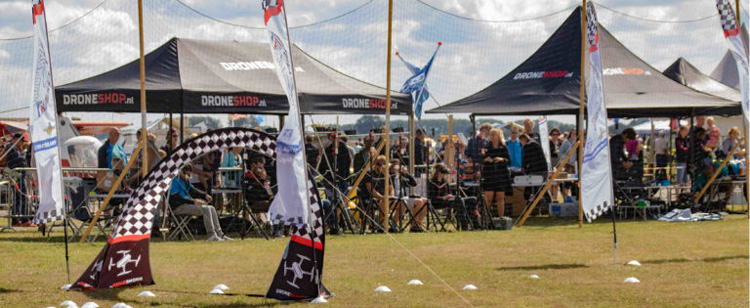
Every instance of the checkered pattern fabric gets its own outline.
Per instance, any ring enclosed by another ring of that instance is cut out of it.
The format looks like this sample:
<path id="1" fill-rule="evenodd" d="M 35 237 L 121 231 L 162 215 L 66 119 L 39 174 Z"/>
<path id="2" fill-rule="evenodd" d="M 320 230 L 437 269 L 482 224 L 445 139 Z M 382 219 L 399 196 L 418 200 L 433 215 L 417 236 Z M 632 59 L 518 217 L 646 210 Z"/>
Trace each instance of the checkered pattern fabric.
<path id="1" fill-rule="evenodd" d="M 57 209 L 47 212 L 37 212 L 34 219 L 34 222 L 38 224 L 51 223 L 57 221 L 62 221 L 64 217 L 62 213 L 58 213 Z"/>
<path id="2" fill-rule="evenodd" d="M 308 175 L 308 182 L 310 201 L 310 208 L 313 215 L 312 219 L 310 220 L 314 228 L 314 232 L 311 236 L 315 242 L 323 243 L 324 230 L 322 209 L 317 188 L 314 182 L 310 180 L 312 177 Z M 302 228 L 293 227 L 293 234 L 305 238 L 310 238 L 312 230 L 309 224 Z"/>
<path id="3" fill-rule="evenodd" d="M 588 222 L 590 222 L 594 220 L 598 217 L 603 215 L 606 211 L 611 209 L 612 207 L 613 206 L 607 204 L 607 202 L 602 203 L 604 204 L 598 205 L 592 209 L 587 212 L 584 212 L 586 216 Z"/>
<path id="4" fill-rule="evenodd" d="M 589 46 L 594 46 L 598 44 L 597 36 L 598 34 L 598 22 L 596 12 L 594 6 L 592 2 L 588 2 L 586 10 L 587 12 L 586 16 L 587 26 L 587 37 Z"/>
<path id="5" fill-rule="evenodd" d="M 729 32 L 737 30 L 738 27 L 732 2 L 728 0 L 716 0 L 716 6 L 719 12 L 722 27 L 725 32 Z"/>
<path id="6" fill-rule="evenodd" d="M 156 209 L 172 180 L 183 166 L 204 154 L 229 147 L 243 147 L 275 158 L 275 138 L 262 132 L 250 129 L 228 128 L 209 132 L 189 140 L 182 144 L 168 157 L 164 159 L 155 167 L 151 171 L 146 178 L 127 200 L 122 213 L 115 223 L 111 236 L 113 238 L 124 236 L 150 234 Z"/>

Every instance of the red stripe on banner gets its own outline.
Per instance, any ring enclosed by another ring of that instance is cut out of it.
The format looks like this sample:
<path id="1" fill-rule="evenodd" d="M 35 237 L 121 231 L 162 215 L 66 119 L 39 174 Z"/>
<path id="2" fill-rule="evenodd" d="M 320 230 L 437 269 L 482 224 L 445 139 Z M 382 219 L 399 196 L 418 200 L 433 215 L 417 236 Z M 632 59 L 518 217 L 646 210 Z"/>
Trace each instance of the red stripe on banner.
<path id="1" fill-rule="evenodd" d="M 139 241 L 141 240 L 150 238 L 150 234 L 145 234 L 143 235 L 128 235 L 115 238 L 114 239 L 110 236 L 108 239 L 108 244 L 112 244 L 129 241 Z"/>
<path id="2" fill-rule="evenodd" d="M 311 244 L 311 240 L 307 238 L 302 237 L 295 235 L 293 235 L 290 240 L 297 243 L 310 247 L 312 246 Z M 315 249 L 321 250 L 323 249 L 323 245 L 319 242 L 315 242 Z"/>
<path id="3" fill-rule="evenodd" d="M 592 53 L 598 50 L 598 46 L 596 45 L 592 45 L 591 47 L 590 45 L 589 52 Z"/>
<path id="4" fill-rule="evenodd" d="M 34 24 L 36 24 L 36 16 L 41 15 L 44 13 L 44 5 L 43 1 L 40 1 L 39 5 L 34 5 L 32 8 L 33 25 Z"/>
<path id="5" fill-rule="evenodd" d="M 724 32 L 725 38 L 730 36 L 734 36 L 738 35 L 739 31 L 739 28 L 736 28 L 732 30 L 724 30 Z"/>
<path id="6" fill-rule="evenodd" d="M 264 14 L 264 18 L 265 24 L 266 26 L 270 18 L 279 15 L 282 11 L 283 2 L 282 0 L 278 0 L 278 5 L 267 9 Z"/>

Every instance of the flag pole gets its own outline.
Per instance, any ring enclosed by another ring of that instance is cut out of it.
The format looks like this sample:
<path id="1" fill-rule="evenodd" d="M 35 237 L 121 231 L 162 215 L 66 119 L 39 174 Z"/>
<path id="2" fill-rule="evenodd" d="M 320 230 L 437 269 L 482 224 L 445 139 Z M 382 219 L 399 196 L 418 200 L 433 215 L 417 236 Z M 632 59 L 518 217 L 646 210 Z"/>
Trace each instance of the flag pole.
<path id="1" fill-rule="evenodd" d="M 290 69 L 294 85 L 294 93 L 297 97 L 296 112 L 297 110 L 298 127 L 300 131 L 300 143 L 304 143 L 304 125 L 303 125 L 297 90 L 295 67 L 294 65 L 292 53 L 294 48 L 291 42 L 286 11 L 286 5 L 281 5 L 284 15 L 284 23 L 289 51 Z M 311 232 L 309 233 L 310 237 L 314 268 L 314 277 L 317 289 L 317 294 L 321 295 L 321 278 L 320 273 L 318 270 L 318 262 L 315 249 L 315 245 L 316 229 L 312 220 L 313 215 L 312 208 L 308 205 L 308 226 Z M 309 203 L 310 197 L 310 187 L 307 186 L 310 182 L 308 170 L 304 170 L 305 180 L 305 187 L 306 199 L 305 201 Z M 303 162 L 307 162 L 306 152 L 305 153 L 303 145 L 302 150 Z"/>
<path id="2" fill-rule="evenodd" d="M 70 282 L 69 250 L 68 245 L 68 217 L 67 208 L 64 203 L 63 206 L 63 220 L 65 257 L 67 280 L 69 284 Z M 54 82 L 52 67 L 51 48 L 48 33 L 47 26 L 46 9 L 45 11 L 43 15 L 45 20 L 45 30 L 44 28 L 47 44 L 47 50 L 49 61 L 50 81 L 53 86 Z M 57 129 L 55 130 L 58 143 L 57 150 L 58 154 L 58 158 L 62 158 L 59 141 L 60 141 L 60 134 L 59 129 L 60 125 L 59 118 L 58 114 L 55 114 L 55 120 Z M 63 181 L 60 181 L 61 189 L 60 191 L 61 193 L 65 191 L 65 189 Z M 65 203 L 65 198 L 62 198 Z"/>
<path id="3" fill-rule="evenodd" d="M 749 141 L 750 137 L 748 134 L 748 124 L 746 119 L 743 119 L 743 135 L 745 139 L 745 162 L 746 160 L 745 169 L 746 184 L 745 195 L 745 200 L 748 205 L 748 216 L 750 219 L 750 176 L 748 173 L 748 162 L 750 162 L 750 149 L 748 139 Z M 736 9 L 736 13 L 737 23 L 741 28 L 740 0 L 735 0 Z"/>
<path id="4" fill-rule="evenodd" d="M 580 70 L 581 72 L 579 101 L 580 99 L 579 110 L 579 114 L 577 123 L 578 129 L 577 137 L 583 145 L 585 141 L 583 131 L 584 116 L 585 96 L 585 56 L 586 50 L 585 46 L 587 21 L 586 0 L 582 0 L 581 15 L 581 57 Z M 582 177 L 583 147 L 582 145 L 578 152 L 578 195 L 579 211 L 578 216 L 579 228 L 582 228 L 583 222 L 583 210 L 582 201 L 583 197 L 581 181 Z"/>
<path id="5" fill-rule="evenodd" d="M 141 174 L 142 178 L 146 177 L 148 170 L 148 160 L 147 141 L 148 137 L 146 128 L 147 124 L 146 103 L 145 78 L 145 69 L 144 46 L 143 19 L 143 7 L 142 0 L 138 0 L 138 11 L 139 33 L 139 39 L 140 59 L 139 63 L 140 77 L 140 96 L 141 126 L 141 146 L 143 150 L 141 152 Z"/>
<path id="6" fill-rule="evenodd" d="M 385 146 L 386 164 L 389 164 L 390 160 L 390 124 L 391 90 L 391 59 L 392 35 L 393 0 L 389 0 L 388 7 L 388 27 L 387 50 L 387 65 L 386 88 L 385 128 L 385 132 L 384 142 L 386 142 Z M 389 189 L 390 185 L 389 172 L 389 167 L 386 165 L 385 171 L 384 194 L 383 202 L 386 204 L 380 208 L 385 208 L 385 213 L 380 213 L 385 216 L 385 221 L 384 232 L 388 233 L 388 227 L 389 221 L 388 217 L 389 203 Z"/>

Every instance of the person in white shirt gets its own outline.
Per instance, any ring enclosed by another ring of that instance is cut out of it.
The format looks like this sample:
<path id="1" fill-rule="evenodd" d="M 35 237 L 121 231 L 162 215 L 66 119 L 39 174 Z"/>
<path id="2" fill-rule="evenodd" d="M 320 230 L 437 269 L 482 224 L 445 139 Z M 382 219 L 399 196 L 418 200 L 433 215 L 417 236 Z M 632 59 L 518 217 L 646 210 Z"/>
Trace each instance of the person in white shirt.
<path id="1" fill-rule="evenodd" d="M 666 169 L 668 162 L 668 157 L 667 142 L 664 131 L 660 131 L 657 137 L 654 142 L 654 152 L 656 165 L 657 169 L 655 174 L 657 180 L 662 180 L 667 179 L 666 174 L 667 174 Z"/>

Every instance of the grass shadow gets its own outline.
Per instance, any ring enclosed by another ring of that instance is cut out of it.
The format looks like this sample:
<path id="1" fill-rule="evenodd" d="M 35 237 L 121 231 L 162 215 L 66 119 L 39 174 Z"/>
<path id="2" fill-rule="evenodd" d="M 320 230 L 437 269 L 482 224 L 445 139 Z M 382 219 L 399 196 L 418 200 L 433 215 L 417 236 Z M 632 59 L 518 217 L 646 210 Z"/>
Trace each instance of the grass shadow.
<path id="1" fill-rule="evenodd" d="M 127 301 L 120 298 L 120 293 L 126 289 L 120 288 L 113 288 L 111 289 L 97 289 L 82 291 L 78 291 L 85 295 L 91 299 L 100 300 L 105 300 L 119 302 L 123 302 L 131 305 L 139 303 L 132 301 Z"/>
<path id="2" fill-rule="evenodd" d="M 549 270 L 570 269 L 583 268 L 587 268 L 588 266 L 584 264 L 572 263 L 567 264 L 549 264 L 534 266 L 526 266 L 508 267 L 504 267 L 496 268 L 496 270 L 501 271 L 505 271 L 538 270 Z"/>
<path id="3" fill-rule="evenodd" d="M 719 262 L 736 259 L 746 259 L 750 258 L 750 256 L 746 255 L 736 255 L 732 256 L 710 257 L 699 259 L 690 259 L 680 258 L 664 259 L 648 260 L 640 261 L 641 264 L 657 264 L 676 263 L 699 262 Z"/>
<path id="4" fill-rule="evenodd" d="M 530 216 L 524 224 L 524 227 L 545 228 L 576 225 L 579 223 L 577 217 L 553 217 L 549 216 L 535 217 Z M 589 223 L 584 218 L 584 225 L 608 224 L 612 224 L 611 214 L 606 214 Z M 628 218 L 622 219 L 617 218 L 616 223 L 617 224 L 643 223 L 644 221 L 640 218 L 636 219 Z M 514 218 L 515 223 L 519 218 Z M 649 218 L 649 221 L 656 221 Z"/>
<path id="5" fill-rule="evenodd" d="M 9 289 L 5 289 L 7 288 L 0 287 L 0 294 L 11 293 L 17 293 L 22 292 L 21 290 Z"/>

